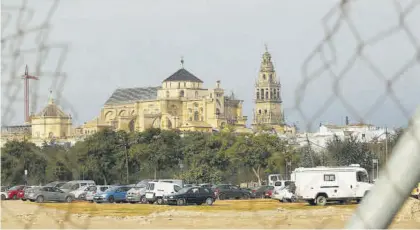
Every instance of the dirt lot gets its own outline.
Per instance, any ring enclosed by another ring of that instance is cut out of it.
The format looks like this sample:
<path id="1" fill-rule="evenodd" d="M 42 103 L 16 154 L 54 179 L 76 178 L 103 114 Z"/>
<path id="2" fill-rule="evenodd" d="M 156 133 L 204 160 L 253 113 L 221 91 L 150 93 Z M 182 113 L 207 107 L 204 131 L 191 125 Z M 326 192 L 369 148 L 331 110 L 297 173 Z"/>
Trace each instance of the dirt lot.
<path id="1" fill-rule="evenodd" d="M 1 220 L 2 228 L 55 228 L 113 228 L 117 229 L 138 228 L 313 228 L 343 228 L 345 224 L 357 206 L 356 204 L 350 205 L 332 205 L 324 207 L 310 206 L 304 203 L 286 204 L 271 200 L 251 200 L 249 201 L 218 201 L 212 206 L 188 206 L 182 207 L 139 204 L 94 204 L 83 202 L 78 202 L 69 204 L 63 203 L 53 203 L 41 204 L 19 201 L 1 201 Z M 410 198 L 395 219 L 392 228 L 418 228 L 420 224 L 420 201 Z"/>

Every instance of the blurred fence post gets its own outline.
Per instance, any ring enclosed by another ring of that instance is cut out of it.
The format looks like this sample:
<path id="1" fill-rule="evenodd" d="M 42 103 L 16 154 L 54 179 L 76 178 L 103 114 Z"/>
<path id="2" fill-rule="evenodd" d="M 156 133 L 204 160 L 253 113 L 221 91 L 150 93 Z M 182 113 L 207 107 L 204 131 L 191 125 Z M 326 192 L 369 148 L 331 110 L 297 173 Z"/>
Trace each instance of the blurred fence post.
<path id="1" fill-rule="evenodd" d="M 420 180 L 420 108 L 418 108 L 407 129 L 393 150 L 391 158 L 381 171 L 381 173 L 373 188 L 359 206 L 346 227 L 348 229 L 385 229 L 392 223 L 393 219 L 405 202 L 414 187 Z"/>

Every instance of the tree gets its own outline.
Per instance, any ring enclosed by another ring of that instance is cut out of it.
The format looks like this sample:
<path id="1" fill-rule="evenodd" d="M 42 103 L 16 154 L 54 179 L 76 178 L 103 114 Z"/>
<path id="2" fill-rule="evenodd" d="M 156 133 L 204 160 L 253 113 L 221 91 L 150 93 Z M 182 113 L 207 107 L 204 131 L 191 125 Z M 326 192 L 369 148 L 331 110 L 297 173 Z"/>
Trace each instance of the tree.
<path id="1" fill-rule="evenodd" d="M 332 164 L 339 166 L 347 166 L 351 164 L 358 164 L 362 167 L 369 171 L 372 169 L 372 160 L 377 157 L 370 149 L 368 143 L 358 141 L 357 137 L 351 136 L 343 140 L 336 137 L 331 140 L 327 143 L 327 153 L 332 160 Z"/>
<path id="2" fill-rule="evenodd" d="M 46 164 L 46 159 L 45 155 L 41 152 L 39 147 L 32 143 L 27 141 L 17 141 L 13 140 L 6 143 L 4 147 L 1 150 L 1 174 L 3 184 L 23 184 L 26 182 L 30 184 L 37 184 L 43 181 L 45 172 Z M 25 179 L 24 172 L 25 170 L 27 170 L 29 175 Z"/>

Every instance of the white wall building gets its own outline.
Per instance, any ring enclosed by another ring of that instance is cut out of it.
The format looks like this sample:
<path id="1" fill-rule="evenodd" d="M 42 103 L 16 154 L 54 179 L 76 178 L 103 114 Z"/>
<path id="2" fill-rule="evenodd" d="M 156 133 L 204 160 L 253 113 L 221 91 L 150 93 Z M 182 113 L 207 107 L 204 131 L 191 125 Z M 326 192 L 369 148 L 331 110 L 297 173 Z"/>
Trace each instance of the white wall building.
<path id="1" fill-rule="evenodd" d="M 335 125 L 321 124 L 318 132 L 312 133 L 299 133 L 289 141 L 293 141 L 295 145 L 302 146 L 308 145 L 308 142 L 315 151 L 319 151 L 326 148 L 328 141 L 329 141 L 336 136 L 341 139 L 352 136 L 357 137 L 361 141 L 366 142 L 370 142 L 376 140 L 380 141 L 386 139 L 386 132 L 388 132 L 388 136 L 395 134 L 395 130 L 389 130 L 389 129 L 366 124 L 353 124 L 341 126 Z"/>

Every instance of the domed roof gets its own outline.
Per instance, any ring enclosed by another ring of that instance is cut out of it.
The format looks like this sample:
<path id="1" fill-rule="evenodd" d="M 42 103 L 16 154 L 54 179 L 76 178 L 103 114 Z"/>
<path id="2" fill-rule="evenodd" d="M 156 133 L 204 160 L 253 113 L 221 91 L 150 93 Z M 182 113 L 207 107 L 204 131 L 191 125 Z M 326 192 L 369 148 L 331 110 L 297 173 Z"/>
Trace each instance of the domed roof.
<path id="1" fill-rule="evenodd" d="M 54 117 L 67 118 L 71 118 L 71 116 L 67 114 L 57 106 L 51 96 L 48 103 L 48 104 L 41 112 L 37 114 L 37 116 L 44 117 Z"/>

